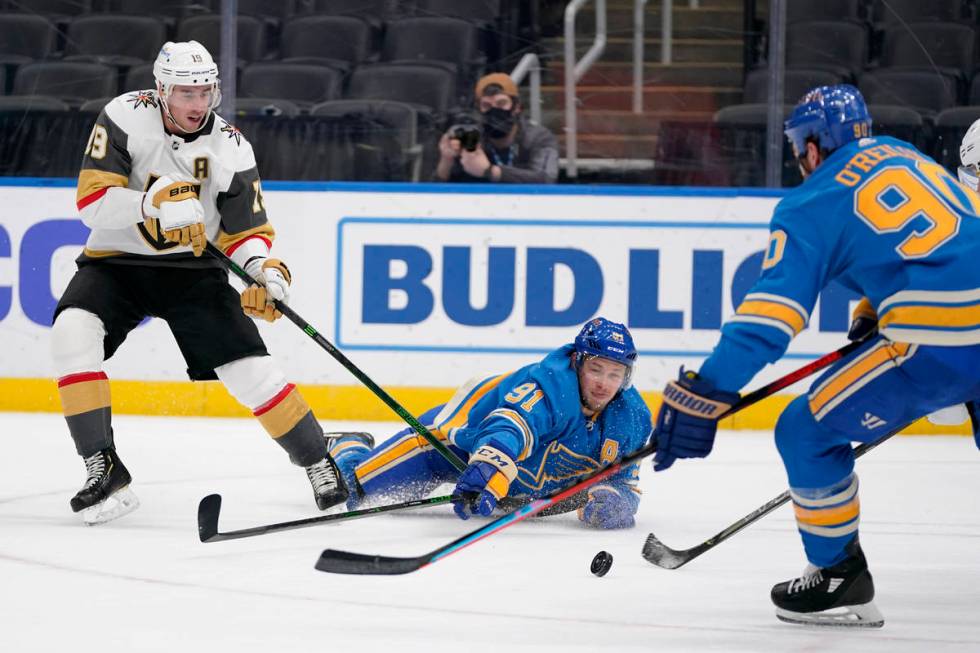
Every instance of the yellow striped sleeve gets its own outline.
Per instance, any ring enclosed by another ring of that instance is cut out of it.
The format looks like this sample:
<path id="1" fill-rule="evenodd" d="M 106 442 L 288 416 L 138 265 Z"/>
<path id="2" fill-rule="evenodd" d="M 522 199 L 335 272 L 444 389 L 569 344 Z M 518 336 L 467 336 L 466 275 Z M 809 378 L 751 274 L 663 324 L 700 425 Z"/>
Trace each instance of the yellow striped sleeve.
<path id="1" fill-rule="evenodd" d="M 730 321 L 764 325 L 778 329 L 792 338 L 804 329 L 809 319 L 808 312 L 798 303 L 788 298 L 767 293 L 752 293 L 747 295 Z"/>

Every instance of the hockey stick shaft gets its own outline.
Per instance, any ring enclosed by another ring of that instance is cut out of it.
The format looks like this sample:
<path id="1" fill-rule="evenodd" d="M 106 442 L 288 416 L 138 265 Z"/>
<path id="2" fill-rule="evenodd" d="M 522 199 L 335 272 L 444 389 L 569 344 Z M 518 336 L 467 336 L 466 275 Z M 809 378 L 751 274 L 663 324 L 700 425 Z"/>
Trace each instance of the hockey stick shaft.
<path id="1" fill-rule="evenodd" d="M 284 302 L 273 299 L 276 309 L 297 326 L 350 372 L 420 435 L 427 440 L 429 444 L 459 471 L 463 471 L 466 466 L 460 458 L 440 441 L 410 413 L 352 362 L 346 356 Z M 261 285 L 251 275 L 229 258 L 226 254 L 209 242 L 206 247 L 207 251 L 226 266 L 231 272 L 248 285 Z"/>
<path id="2" fill-rule="evenodd" d="M 655 442 L 651 441 L 647 445 L 609 466 L 599 470 L 564 489 L 533 501 L 526 506 L 502 516 L 479 528 L 449 543 L 420 556 L 407 558 L 365 554 L 329 549 L 322 552 L 315 566 L 318 570 L 332 573 L 380 575 L 409 573 L 435 562 L 533 515 L 613 475 L 621 469 L 629 466 L 656 452 Z M 857 343 L 851 343 L 748 394 L 725 412 L 719 419 L 729 416 L 830 365 L 855 349 Z"/>
<path id="3" fill-rule="evenodd" d="M 789 490 L 784 492 L 698 545 L 684 550 L 676 550 L 666 546 L 653 533 L 649 534 L 642 551 L 643 558 L 660 567 L 667 569 L 677 569 L 723 542 L 791 500 Z M 875 448 L 901 431 L 908 425 L 904 425 L 873 442 L 862 444 L 854 449 L 854 457 L 858 458 Z"/>
<path id="4" fill-rule="evenodd" d="M 406 511 L 449 503 L 451 498 L 447 496 L 432 497 L 399 503 L 319 516 L 310 518 L 271 524 L 231 531 L 219 532 L 218 523 L 222 498 L 216 493 L 203 498 L 199 504 L 198 517 L 199 534 L 201 542 L 206 543 L 245 538 L 308 527 L 328 523 L 336 523 L 350 521 L 385 513 Z"/>

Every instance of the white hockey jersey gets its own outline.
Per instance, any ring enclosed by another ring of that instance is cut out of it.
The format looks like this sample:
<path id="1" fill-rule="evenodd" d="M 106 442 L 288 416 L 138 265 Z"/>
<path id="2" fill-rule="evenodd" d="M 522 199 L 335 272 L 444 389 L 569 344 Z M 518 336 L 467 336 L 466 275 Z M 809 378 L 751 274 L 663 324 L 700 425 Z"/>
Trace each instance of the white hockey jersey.
<path id="1" fill-rule="evenodd" d="M 230 255 L 246 242 L 267 254 L 275 233 L 266 217 L 255 159 L 251 146 L 238 129 L 212 112 L 204 128 L 195 134 L 184 136 L 170 134 L 164 129 L 159 98 L 153 89 L 124 93 L 108 103 L 97 118 L 85 151 L 79 176 L 76 201 L 83 222 L 92 230 L 79 263 L 96 259 L 120 263 L 215 267 L 220 264 L 210 256 L 194 257 L 190 248 L 165 240 L 154 218 L 143 220 L 142 194 L 159 176 L 166 175 L 178 181 L 197 181 L 199 198 L 205 210 L 205 226 L 208 239 Z"/>

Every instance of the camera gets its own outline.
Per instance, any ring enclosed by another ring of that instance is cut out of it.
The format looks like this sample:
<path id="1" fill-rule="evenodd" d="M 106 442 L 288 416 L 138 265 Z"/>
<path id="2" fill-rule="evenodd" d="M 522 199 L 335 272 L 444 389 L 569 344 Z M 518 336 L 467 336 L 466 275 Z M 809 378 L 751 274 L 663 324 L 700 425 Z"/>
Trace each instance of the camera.
<path id="1" fill-rule="evenodd" d="M 448 131 L 451 139 L 458 139 L 463 149 L 471 152 L 475 151 L 480 144 L 481 138 L 481 131 L 479 126 L 470 124 L 457 124 L 450 127 Z"/>

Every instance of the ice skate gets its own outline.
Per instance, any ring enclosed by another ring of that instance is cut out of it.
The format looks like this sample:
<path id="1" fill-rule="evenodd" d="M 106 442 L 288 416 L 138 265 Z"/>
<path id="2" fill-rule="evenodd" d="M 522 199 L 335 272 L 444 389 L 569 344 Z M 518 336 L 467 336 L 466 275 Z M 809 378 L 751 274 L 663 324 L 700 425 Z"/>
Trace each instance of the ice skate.
<path id="1" fill-rule="evenodd" d="M 771 599 L 776 607 L 776 617 L 782 621 L 795 624 L 840 627 L 862 627 L 875 628 L 884 626 L 884 618 L 872 601 L 874 594 L 873 580 L 868 568 L 866 559 L 855 536 L 846 548 L 848 558 L 834 566 L 821 569 L 809 564 L 802 577 L 774 585 L 771 592 Z"/>
<path id="2" fill-rule="evenodd" d="M 324 510 L 343 502 L 347 499 L 349 493 L 345 483 L 341 476 L 333 459 L 328 454 L 324 459 L 305 468 L 308 477 L 311 483 L 318 508 Z"/>
<path id="3" fill-rule="evenodd" d="M 83 521 L 88 525 L 100 524 L 122 517 L 139 507 L 139 500 L 129 487 L 131 476 L 121 461 L 113 448 L 108 448 L 84 459 L 87 473 L 87 477 L 84 487 L 69 501 L 73 512 L 81 512 Z"/>

